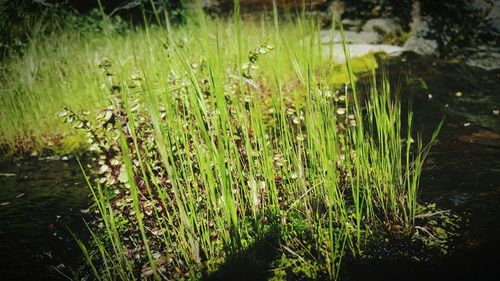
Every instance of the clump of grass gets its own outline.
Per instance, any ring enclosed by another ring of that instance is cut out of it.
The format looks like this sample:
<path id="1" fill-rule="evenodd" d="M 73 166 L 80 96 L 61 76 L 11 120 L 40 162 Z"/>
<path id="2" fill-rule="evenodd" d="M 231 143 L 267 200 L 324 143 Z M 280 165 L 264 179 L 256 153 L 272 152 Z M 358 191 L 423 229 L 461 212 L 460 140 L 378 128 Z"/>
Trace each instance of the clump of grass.
<path id="1" fill-rule="evenodd" d="M 93 244 L 79 243 L 88 262 L 89 273 L 97 280 L 174 279 L 222 278 L 239 272 L 244 265 L 253 276 L 280 279 L 308 278 L 313 279 L 337 279 L 345 256 L 361 257 L 371 240 L 380 237 L 445 237 L 426 225 L 424 212 L 431 212 L 419 204 L 417 196 L 422 165 L 440 127 L 426 146 L 412 131 L 412 115 L 402 116 L 400 100 L 393 95 L 385 77 L 380 81 L 372 80 L 369 93 L 361 93 L 356 89 L 355 72 L 378 67 L 371 56 L 352 62 L 345 45 L 346 66 L 337 66 L 323 56 L 318 23 L 302 15 L 288 21 L 281 21 L 274 5 L 273 21 L 241 21 L 236 2 L 233 19 L 227 21 L 208 19 L 199 6 L 196 22 L 177 27 L 151 25 L 145 20 L 145 27 L 116 33 L 112 28 L 83 34 L 71 32 L 56 34 L 44 40 L 35 37 L 24 55 L 3 64 L 0 71 L 4 92 L 0 97 L 0 142 L 7 151 L 69 151 L 86 146 L 97 153 L 95 182 L 89 179 L 99 216 L 89 225 Z M 52 117 L 62 106 L 68 106 L 57 115 L 80 130 L 74 130 Z"/>
<path id="2" fill-rule="evenodd" d="M 177 29 L 148 29 L 144 36 L 148 43 L 146 48 L 132 37 L 125 40 L 136 72 L 132 80 L 110 60 L 101 64 L 106 75 L 109 105 L 93 121 L 85 114 L 65 108 L 60 116 L 85 132 L 100 157 L 96 184 L 90 182 L 100 216 L 94 224 L 101 226 L 93 233 L 92 249 L 80 243 L 94 278 L 107 280 L 216 278 L 233 274 L 235 264 L 255 266 L 247 271 L 257 276 L 277 279 L 310 278 L 337 278 L 345 255 L 359 257 L 374 234 L 413 236 L 417 233 L 415 219 L 421 209 L 417 200 L 419 180 L 426 154 L 436 138 L 439 127 L 427 146 L 412 131 L 412 116 L 410 111 L 406 124 L 402 125 L 401 102 L 392 93 L 386 78 L 379 84 L 373 78 L 370 91 L 362 96 L 356 89 L 352 64 L 345 45 L 346 69 L 350 83 L 339 89 L 331 78 L 337 68 L 323 58 L 317 24 L 302 17 L 291 23 L 280 23 L 275 11 L 274 34 L 266 21 L 260 22 L 260 30 L 251 22 L 241 23 L 236 9 L 234 21 L 222 24 L 198 14 L 198 24 Z"/>

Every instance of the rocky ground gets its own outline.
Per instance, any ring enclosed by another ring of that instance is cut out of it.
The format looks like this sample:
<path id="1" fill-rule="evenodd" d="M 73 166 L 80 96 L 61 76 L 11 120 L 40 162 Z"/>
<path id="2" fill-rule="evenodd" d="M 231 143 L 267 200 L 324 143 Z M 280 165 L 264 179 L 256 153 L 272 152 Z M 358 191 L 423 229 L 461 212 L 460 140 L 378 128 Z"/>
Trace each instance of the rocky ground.
<path id="1" fill-rule="evenodd" d="M 441 1 L 413 0 L 392 1 L 388 0 L 337 1 L 325 0 L 306 1 L 309 12 L 319 16 L 325 24 L 325 29 L 321 35 L 323 44 L 328 45 L 333 42 L 333 60 L 338 63 L 343 63 L 345 59 L 343 54 L 340 33 L 332 34 L 328 29 L 333 17 L 341 18 L 345 31 L 345 36 L 350 48 L 351 57 L 358 57 L 371 53 L 383 52 L 391 56 L 398 55 L 404 52 L 412 52 L 422 55 L 427 55 L 450 59 L 457 59 L 470 65 L 488 70 L 500 69 L 500 48 L 498 44 L 500 40 L 500 0 L 445 0 Z M 242 11 L 248 13 L 262 12 L 272 7 L 272 0 L 241 0 Z M 232 0 L 204 0 L 206 10 L 219 14 L 232 13 Z M 300 9 L 302 1 L 297 1 L 296 5 L 290 1 L 278 1 L 278 9 Z M 330 48 L 325 48 L 325 55 L 329 55 Z"/>

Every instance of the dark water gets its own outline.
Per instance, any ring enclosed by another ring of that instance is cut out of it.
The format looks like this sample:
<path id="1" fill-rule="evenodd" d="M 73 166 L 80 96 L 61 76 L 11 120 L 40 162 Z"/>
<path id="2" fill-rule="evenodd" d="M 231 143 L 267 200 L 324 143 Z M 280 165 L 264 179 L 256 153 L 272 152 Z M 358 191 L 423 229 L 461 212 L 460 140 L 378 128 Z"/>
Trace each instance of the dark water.
<path id="1" fill-rule="evenodd" d="M 415 126 L 428 138 L 443 116 L 447 117 L 437 143 L 433 148 L 424 168 L 421 184 L 421 199 L 428 202 L 434 202 L 442 209 L 449 209 L 463 217 L 461 237 L 452 243 L 454 248 L 451 253 L 438 261 L 426 262 L 416 262 L 404 259 L 400 260 L 383 259 L 354 265 L 347 274 L 349 280 L 500 280 L 500 117 L 497 111 L 500 106 L 500 70 L 488 71 L 456 63 L 442 61 L 436 58 L 407 54 L 388 62 L 386 67 L 393 85 L 402 97 L 412 96 Z"/>
<path id="2" fill-rule="evenodd" d="M 434 201 L 443 208 L 448 208 L 462 215 L 468 220 L 464 227 L 461 240 L 457 244 L 454 253 L 443 260 L 442 265 L 435 267 L 436 276 L 443 275 L 440 279 L 455 280 L 498 280 L 500 276 L 498 269 L 500 262 L 500 119 L 498 112 L 500 105 L 500 70 L 488 71 L 455 63 L 430 63 L 426 60 L 416 57 L 407 59 L 413 62 L 413 74 L 426 80 L 430 91 L 434 91 L 437 99 L 429 106 L 429 102 L 419 101 L 417 113 L 422 115 L 421 122 L 428 124 L 433 112 L 446 111 L 447 118 L 439 143 L 434 149 L 424 175 L 422 198 Z M 456 92 L 461 92 L 462 96 L 457 97 Z"/>
<path id="3" fill-rule="evenodd" d="M 54 267 L 68 274 L 68 267 L 77 265 L 80 253 L 66 227 L 80 235 L 83 231 L 83 223 L 81 209 L 87 209 L 89 204 L 89 192 L 77 162 L 73 160 L 67 161 L 55 160 L 32 160 L 20 162 L 8 162 L 0 164 L 0 205 L 0 221 L 0 280 L 62 280 L 62 275 L 55 273 Z"/>

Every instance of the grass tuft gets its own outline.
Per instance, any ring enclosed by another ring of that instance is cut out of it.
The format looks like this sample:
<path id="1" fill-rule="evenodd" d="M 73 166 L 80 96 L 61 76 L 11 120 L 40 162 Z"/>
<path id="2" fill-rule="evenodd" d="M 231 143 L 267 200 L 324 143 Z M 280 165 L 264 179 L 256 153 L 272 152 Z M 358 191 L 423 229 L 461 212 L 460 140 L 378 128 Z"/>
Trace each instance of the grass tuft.
<path id="1" fill-rule="evenodd" d="M 237 0 L 233 19 L 225 21 L 206 17 L 200 8 L 195 24 L 165 28 L 147 23 L 146 28 L 131 30 L 124 34 L 64 34 L 46 42 L 35 41 L 25 56 L 6 65 L 10 72 L 2 72 L 7 91 L 0 100 L 4 121 L 0 122 L 1 141 L 10 149 L 32 150 L 43 147 L 72 146 L 86 142 L 98 157 L 94 181 L 88 180 L 99 216 L 89 227 L 92 237 L 91 246 L 79 242 L 89 266 L 89 274 L 99 280 L 174 279 L 213 279 L 234 275 L 244 265 L 249 267 L 246 272 L 256 278 L 292 279 L 306 277 L 312 279 L 338 279 L 345 256 L 361 257 L 368 243 L 377 237 L 399 235 L 414 237 L 420 228 L 414 222 L 422 208 L 418 200 L 419 181 L 424 160 L 440 129 L 440 124 L 427 145 L 412 131 L 412 113 L 402 117 L 401 103 L 391 90 L 387 77 L 375 80 L 376 61 L 370 56 L 351 62 L 348 47 L 344 45 L 346 64 L 340 67 L 323 55 L 318 23 L 302 15 L 287 22 L 279 18 L 275 4 L 272 22 L 241 21 Z M 360 69 L 372 69 L 369 92 L 357 92 L 355 72 Z M 51 117 L 63 106 L 57 115 L 78 131 Z"/>

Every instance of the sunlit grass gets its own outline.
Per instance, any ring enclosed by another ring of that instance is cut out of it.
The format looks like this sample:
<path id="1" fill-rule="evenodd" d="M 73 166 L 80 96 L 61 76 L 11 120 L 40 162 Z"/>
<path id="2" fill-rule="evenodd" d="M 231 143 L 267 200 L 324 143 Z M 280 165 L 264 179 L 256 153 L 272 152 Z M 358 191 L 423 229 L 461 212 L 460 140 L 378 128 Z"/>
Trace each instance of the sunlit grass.
<path id="1" fill-rule="evenodd" d="M 147 25 L 124 33 L 60 34 L 46 40 L 36 39 L 23 57 L 8 63 L 2 72 L 5 86 L 0 102 L 2 112 L 1 141 L 8 149 L 29 151 L 51 148 L 62 152 L 82 147 L 90 137 L 90 146 L 99 156 L 98 181 L 89 180 L 99 217 L 90 227 L 92 245 L 79 242 L 89 266 L 89 273 L 99 280 L 170 279 L 180 278 L 199 279 L 227 272 L 227 266 L 234 258 L 263 259 L 264 268 L 255 268 L 274 278 L 338 278 L 344 256 L 359 257 L 374 234 L 397 232 L 407 235 L 414 233 L 414 222 L 418 209 L 418 185 L 424 159 L 429 148 L 412 130 L 412 115 L 402 116 L 400 99 L 392 93 L 387 78 L 375 79 L 376 63 L 371 56 L 352 62 L 345 45 L 346 66 L 336 66 L 325 52 L 334 48 L 321 44 L 318 23 L 301 15 L 289 21 L 282 21 L 275 10 L 272 20 L 242 21 L 236 4 L 234 18 L 227 20 L 212 20 L 199 11 L 192 23 L 179 27 Z M 356 90 L 355 72 L 373 70 L 368 93 Z M 80 134 L 54 117 L 62 106 L 68 106 L 58 115 L 79 129 Z M 273 255 L 267 256 L 254 247 L 262 242 Z M 97 120 L 84 118 L 98 114 Z"/>
<path id="2" fill-rule="evenodd" d="M 265 20 L 258 25 L 235 18 L 233 22 L 212 21 L 199 14 L 197 26 L 191 25 L 178 29 L 150 29 L 143 35 L 145 42 L 162 42 L 143 44 L 130 37 L 131 63 L 137 76 L 132 85 L 122 63 L 116 73 L 116 62 L 104 65 L 104 71 L 109 73 L 108 89 L 112 94 L 108 118 L 94 130 L 105 130 L 103 138 L 114 139 L 118 155 L 113 156 L 117 164 L 107 164 L 107 156 L 102 158 L 105 189 L 116 191 L 108 196 L 99 183 L 93 190 L 103 225 L 101 236 L 94 235 L 94 253 L 86 257 L 95 276 L 106 280 L 144 278 L 182 278 L 196 279 L 222 273 L 234 257 L 248 256 L 257 259 L 253 247 L 263 240 L 274 255 L 264 270 L 275 279 L 300 277 L 337 279 L 344 255 L 361 256 L 365 245 L 377 234 L 396 231 L 405 235 L 413 234 L 418 204 L 418 184 L 423 162 L 429 146 L 423 147 L 421 139 L 413 134 L 411 112 L 407 124 L 402 124 L 401 103 L 392 93 L 387 79 L 383 76 L 380 86 L 372 79 L 369 93 L 359 94 L 356 89 L 353 66 L 345 45 L 347 85 L 341 88 L 331 78 L 339 68 L 324 58 L 316 24 L 305 19 L 269 26 Z M 122 213 L 128 205 L 129 215 Z M 85 254 L 90 251 L 82 244 Z M 270 28 L 279 34 L 268 33 Z M 249 51 L 244 56 L 240 49 Z"/>
<path id="3" fill-rule="evenodd" d="M 166 85 L 161 83 L 166 77 L 179 75 L 183 67 L 178 60 L 169 59 L 173 55 L 172 50 L 166 50 L 168 36 L 165 28 L 151 25 L 147 29 L 131 27 L 128 31 L 116 30 L 111 26 L 99 32 L 87 31 L 80 33 L 73 31 L 62 32 L 48 37 L 33 38 L 23 56 L 4 62 L 0 69 L 1 84 L 0 109 L 0 142 L 5 153 L 20 152 L 40 152 L 44 150 L 52 150 L 59 153 L 68 153 L 86 146 L 85 138 L 81 135 L 77 135 L 59 122 L 53 117 L 60 108 L 65 105 L 77 110 L 81 109 L 90 110 L 106 105 L 108 94 L 106 88 L 107 79 L 99 65 L 106 59 L 114 65 L 109 71 L 124 81 L 131 81 L 140 74 L 147 77 L 155 87 L 154 92 L 161 92 Z M 261 44 L 272 43 L 278 50 L 268 55 L 269 59 L 259 61 L 260 85 L 268 87 L 273 83 L 272 78 L 275 73 L 290 81 L 297 81 L 297 70 L 302 76 L 306 70 L 297 65 L 296 60 L 310 59 L 323 73 L 321 65 L 325 65 L 325 69 L 331 69 L 330 62 L 323 60 L 321 52 L 326 48 L 317 42 L 311 42 L 308 23 L 280 22 L 280 30 L 286 37 L 276 34 L 273 23 L 263 18 L 255 21 L 246 21 L 242 23 L 242 34 L 238 33 L 233 20 L 214 20 L 206 18 L 204 25 L 192 24 L 173 28 L 172 34 L 188 63 L 203 66 L 207 44 L 219 44 L 217 58 L 226 61 L 225 66 L 234 68 L 245 60 L 249 50 Z M 345 70 L 331 73 L 330 79 L 340 84 L 346 81 Z M 374 66 L 367 65 L 365 59 L 356 67 L 356 71 L 363 71 Z M 306 50 L 309 46 L 316 49 L 310 52 Z M 282 86 L 289 88 L 294 87 L 290 84 Z M 369 61 L 375 61 L 370 56 Z M 295 46 L 292 50 L 290 44 Z"/>

